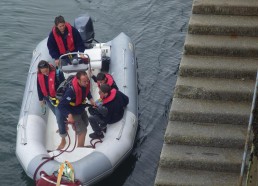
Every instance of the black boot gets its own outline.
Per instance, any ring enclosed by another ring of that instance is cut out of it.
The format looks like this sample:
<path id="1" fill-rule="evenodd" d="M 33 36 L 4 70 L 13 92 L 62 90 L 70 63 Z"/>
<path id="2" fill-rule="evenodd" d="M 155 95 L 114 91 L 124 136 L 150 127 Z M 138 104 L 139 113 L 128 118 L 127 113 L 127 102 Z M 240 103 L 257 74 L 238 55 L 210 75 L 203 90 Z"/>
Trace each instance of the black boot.
<path id="1" fill-rule="evenodd" d="M 104 136 L 102 132 L 96 132 L 89 134 L 89 137 L 93 139 L 99 139 L 104 138 Z"/>
<path id="2" fill-rule="evenodd" d="M 104 127 L 100 129 L 105 133 L 106 133 L 107 129 L 107 127 Z"/>
<path id="3" fill-rule="evenodd" d="M 103 125 L 105 124 L 101 125 L 100 123 L 101 132 L 102 130 L 105 134 L 107 130 L 107 125 Z"/>

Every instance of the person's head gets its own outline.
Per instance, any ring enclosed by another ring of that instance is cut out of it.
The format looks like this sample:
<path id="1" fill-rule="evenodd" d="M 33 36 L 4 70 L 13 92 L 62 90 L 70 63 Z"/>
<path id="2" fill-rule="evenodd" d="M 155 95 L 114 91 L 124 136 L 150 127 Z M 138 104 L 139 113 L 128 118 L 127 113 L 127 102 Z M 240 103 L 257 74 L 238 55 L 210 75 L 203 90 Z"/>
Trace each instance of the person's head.
<path id="1" fill-rule="evenodd" d="M 105 84 L 106 84 L 107 80 L 106 75 L 104 73 L 100 72 L 99 74 L 98 72 L 97 78 L 96 76 L 97 81 L 100 85 Z"/>
<path id="2" fill-rule="evenodd" d="M 101 99 L 102 99 L 109 96 L 111 91 L 111 87 L 107 84 L 102 84 L 101 86 L 100 84 L 99 90 L 99 94 Z"/>
<path id="3" fill-rule="evenodd" d="M 38 72 L 43 74 L 44 75 L 49 75 L 50 67 L 49 63 L 46 61 L 45 60 L 41 60 L 38 64 Z"/>
<path id="4" fill-rule="evenodd" d="M 84 71 L 79 71 L 78 73 L 77 71 L 76 77 L 78 82 L 81 87 L 87 87 L 87 85 L 88 85 L 90 80 L 89 79 L 86 72 Z"/>
<path id="5" fill-rule="evenodd" d="M 64 33 L 66 27 L 65 26 L 65 20 L 63 16 L 60 15 L 56 17 L 54 21 L 56 28 L 62 33 Z"/>

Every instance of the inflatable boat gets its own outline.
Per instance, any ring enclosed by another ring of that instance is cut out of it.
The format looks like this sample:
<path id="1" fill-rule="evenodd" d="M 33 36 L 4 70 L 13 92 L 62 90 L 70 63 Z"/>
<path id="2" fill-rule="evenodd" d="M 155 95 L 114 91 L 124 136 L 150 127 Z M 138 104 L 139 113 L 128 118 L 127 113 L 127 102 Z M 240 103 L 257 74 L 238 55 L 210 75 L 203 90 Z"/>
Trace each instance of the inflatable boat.
<path id="1" fill-rule="evenodd" d="M 129 103 L 126 108 L 122 120 L 114 124 L 107 126 L 107 130 L 103 139 L 97 141 L 91 140 L 88 135 L 93 132 L 89 124 L 87 130 L 88 130 L 85 141 L 85 147 L 76 147 L 76 136 L 74 130 L 69 126 L 68 132 L 69 136 L 69 143 L 66 144 L 65 150 L 56 150 L 61 138 L 57 132 L 58 127 L 55 116 L 50 109 L 41 107 L 38 98 L 36 80 L 37 82 L 37 65 L 40 60 L 45 60 L 54 65 L 54 60 L 50 57 L 47 46 L 47 38 L 39 43 L 33 53 L 28 75 L 17 128 L 16 155 L 21 165 L 28 176 L 33 179 L 38 180 L 42 171 L 50 175 L 57 171 L 61 163 L 68 161 L 72 166 L 74 170 L 75 179 L 77 179 L 84 185 L 90 185 L 97 182 L 112 173 L 117 166 L 129 155 L 133 147 L 138 124 L 138 97 L 135 49 L 134 45 L 130 38 L 125 34 L 121 33 L 113 39 L 105 43 L 100 43 L 88 40 L 93 40 L 94 34 L 92 23 L 89 16 L 84 15 L 75 19 L 74 25 L 80 33 L 85 43 L 86 49 L 83 54 L 88 57 L 90 62 L 86 64 L 81 64 L 77 63 L 62 69 L 66 77 L 74 73 L 79 70 L 85 70 L 88 74 L 92 74 L 96 75 L 98 72 L 105 71 L 112 75 L 120 91 L 129 96 Z M 91 92 L 95 100 L 99 99 L 98 88 L 95 82 L 91 78 Z"/>

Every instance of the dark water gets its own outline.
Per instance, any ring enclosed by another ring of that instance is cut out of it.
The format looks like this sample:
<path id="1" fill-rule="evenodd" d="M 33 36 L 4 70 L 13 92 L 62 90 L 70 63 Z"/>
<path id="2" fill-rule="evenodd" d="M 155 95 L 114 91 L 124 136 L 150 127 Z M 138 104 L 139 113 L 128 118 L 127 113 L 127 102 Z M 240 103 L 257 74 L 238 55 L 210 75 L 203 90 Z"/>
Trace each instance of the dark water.
<path id="1" fill-rule="evenodd" d="M 1 65 L 0 72 L 0 89 L 1 93 L 0 102 L 0 170 L 1 186 L 15 185 L 19 186 L 34 185 L 33 181 L 27 177 L 15 156 L 16 130 L 23 94 L 32 53 L 38 42 L 47 37 L 52 26 L 54 17 L 61 14 L 70 22 L 73 23 L 74 18 L 81 14 L 87 13 L 93 17 L 96 39 L 103 42 L 109 41 L 121 32 L 125 32 L 135 42 L 139 76 L 139 128 L 134 151 L 127 160 L 123 162 L 111 176 L 100 182 L 97 186 L 144 185 L 153 185 L 155 178 L 165 130 L 175 82 L 190 14 L 192 2 L 191 0 L 143 0 L 139 1 L 133 0 L 118 1 L 112 0 L 51 0 L 38 1 L 30 0 L 0 0 L 0 61 Z"/>

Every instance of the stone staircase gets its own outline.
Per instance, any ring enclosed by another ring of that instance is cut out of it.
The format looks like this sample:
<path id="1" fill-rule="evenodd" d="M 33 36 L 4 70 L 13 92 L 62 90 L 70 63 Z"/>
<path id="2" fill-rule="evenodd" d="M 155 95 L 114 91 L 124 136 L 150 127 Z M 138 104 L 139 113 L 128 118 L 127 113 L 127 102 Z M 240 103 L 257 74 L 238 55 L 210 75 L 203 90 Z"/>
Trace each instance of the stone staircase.
<path id="1" fill-rule="evenodd" d="M 192 15 L 189 22 L 188 33 L 185 40 L 184 51 L 180 66 L 168 123 L 164 139 L 164 143 L 160 158 L 158 169 L 155 181 L 155 186 L 201 186 L 225 186 L 238 185 L 242 158 L 243 154 L 248 122 L 251 109 L 252 99 L 258 65 L 258 0 L 193 0 Z"/>

